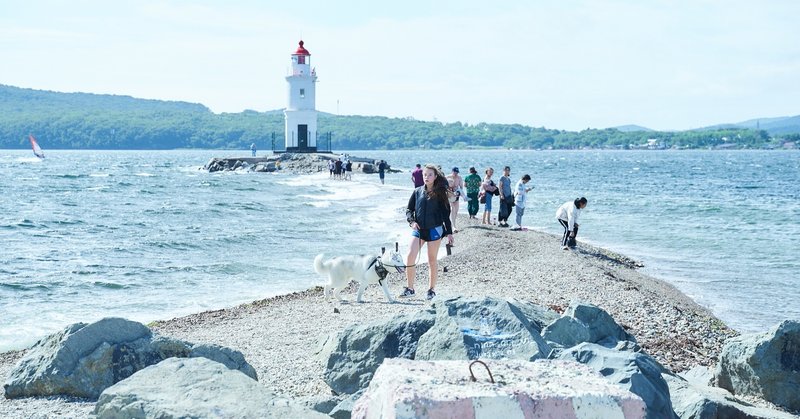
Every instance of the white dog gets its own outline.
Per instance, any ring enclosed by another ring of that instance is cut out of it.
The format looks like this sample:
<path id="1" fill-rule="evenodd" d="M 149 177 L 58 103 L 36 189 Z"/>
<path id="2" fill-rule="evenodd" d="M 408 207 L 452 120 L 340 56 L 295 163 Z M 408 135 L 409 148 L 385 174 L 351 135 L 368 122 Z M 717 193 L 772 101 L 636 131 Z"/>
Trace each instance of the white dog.
<path id="1" fill-rule="evenodd" d="M 331 293 L 337 300 L 343 301 L 338 292 L 345 287 L 353 280 L 359 283 L 357 301 L 362 303 L 362 296 L 364 291 L 369 284 L 380 284 L 389 303 L 394 301 L 389 292 L 387 284 L 388 268 L 392 268 L 401 273 L 405 271 L 405 264 L 401 255 L 396 252 L 392 252 L 387 256 L 386 252 L 380 256 L 363 255 L 359 256 L 347 256 L 335 257 L 323 262 L 324 254 L 317 255 L 314 261 L 314 270 L 321 275 L 327 275 L 328 281 L 324 288 L 324 293 L 326 301 Z"/>

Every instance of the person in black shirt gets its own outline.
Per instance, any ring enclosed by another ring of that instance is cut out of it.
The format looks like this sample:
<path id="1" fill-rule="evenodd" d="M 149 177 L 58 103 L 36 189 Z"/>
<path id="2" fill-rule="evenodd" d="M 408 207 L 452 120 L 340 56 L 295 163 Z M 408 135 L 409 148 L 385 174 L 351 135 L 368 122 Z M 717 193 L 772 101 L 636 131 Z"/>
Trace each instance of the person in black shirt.
<path id="1" fill-rule="evenodd" d="M 434 290 L 438 275 L 438 264 L 437 257 L 442 237 L 446 237 L 449 245 L 453 245 L 454 241 L 450 216 L 450 207 L 447 194 L 448 183 L 442 172 L 434 165 L 426 165 L 423 171 L 424 185 L 415 189 L 409 200 L 406 213 L 409 224 L 412 229 L 413 238 L 410 245 L 406 263 L 407 286 L 399 297 L 410 297 L 415 295 L 414 285 L 416 270 L 414 265 L 422 245 L 427 244 L 427 251 L 429 270 L 429 289 L 427 293 L 427 300 L 434 298 L 436 294 Z"/>
<path id="2" fill-rule="evenodd" d="M 388 164 L 383 160 L 381 160 L 378 165 L 379 177 L 382 184 L 384 184 L 385 172 L 388 167 Z"/>

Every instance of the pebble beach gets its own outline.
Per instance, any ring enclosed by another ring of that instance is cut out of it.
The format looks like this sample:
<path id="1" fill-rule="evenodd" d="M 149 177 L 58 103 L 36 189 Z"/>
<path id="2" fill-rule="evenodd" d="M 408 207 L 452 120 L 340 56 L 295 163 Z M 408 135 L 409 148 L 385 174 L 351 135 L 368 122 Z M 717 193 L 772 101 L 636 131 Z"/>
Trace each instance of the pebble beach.
<path id="1" fill-rule="evenodd" d="M 581 243 L 576 250 L 561 250 L 557 236 L 532 230 L 514 232 L 461 216 L 452 255 L 440 260 L 437 300 L 459 296 L 511 298 L 530 301 L 561 313 L 574 300 L 591 303 L 605 310 L 636 339 L 643 349 L 666 367 L 676 372 L 684 371 L 696 365 L 713 366 L 724 341 L 737 333 L 671 285 L 638 272 L 639 263 L 624 256 Z M 422 297 L 427 286 L 427 265 L 419 265 L 417 272 L 417 297 L 388 304 L 378 286 L 368 287 L 362 303 L 355 303 L 355 285 L 342 294 L 347 302 L 324 301 L 321 286 L 301 292 L 260 300 L 234 307 L 150 323 L 154 332 L 193 342 L 218 344 L 239 350 L 256 370 L 261 384 L 282 397 L 311 399 L 332 394 L 322 379 L 324 365 L 318 354 L 326 336 L 351 324 L 427 309 L 431 304 Z M 87 417 L 92 412 L 94 402 L 62 398 L 6 400 L 3 396 L 0 400 L 0 418 Z M 0 377 L 5 378 L 24 351 L 0 353 Z M 396 296 L 405 284 L 405 276 L 393 272 L 389 277 L 389 290 Z M 310 271 L 314 255 L 308 255 Z"/>

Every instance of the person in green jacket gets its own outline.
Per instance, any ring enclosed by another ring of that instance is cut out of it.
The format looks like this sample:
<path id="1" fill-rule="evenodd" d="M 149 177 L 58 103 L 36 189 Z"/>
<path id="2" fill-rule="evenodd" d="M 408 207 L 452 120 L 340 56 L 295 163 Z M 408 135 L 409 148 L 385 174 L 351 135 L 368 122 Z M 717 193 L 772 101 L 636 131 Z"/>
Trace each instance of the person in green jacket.
<path id="1" fill-rule="evenodd" d="M 468 203 L 468 208 L 469 218 L 473 219 L 477 219 L 477 215 L 479 208 L 479 197 L 478 197 L 482 180 L 474 167 L 470 167 L 469 172 L 470 174 L 464 178 L 466 192 Z"/>

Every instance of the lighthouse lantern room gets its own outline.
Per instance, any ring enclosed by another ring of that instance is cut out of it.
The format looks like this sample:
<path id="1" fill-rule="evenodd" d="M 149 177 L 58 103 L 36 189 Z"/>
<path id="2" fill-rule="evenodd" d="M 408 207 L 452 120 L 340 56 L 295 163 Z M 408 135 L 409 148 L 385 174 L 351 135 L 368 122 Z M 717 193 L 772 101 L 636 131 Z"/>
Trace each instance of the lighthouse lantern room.
<path id="1" fill-rule="evenodd" d="M 297 49 L 291 56 L 291 68 L 286 78 L 288 86 L 288 102 L 285 112 L 285 136 L 286 152 L 317 152 L 317 112 L 315 108 L 315 84 L 317 80 L 316 72 L 310 65 L 310 52 L 304 48 L 304 42 L 301 40 Z"/>

